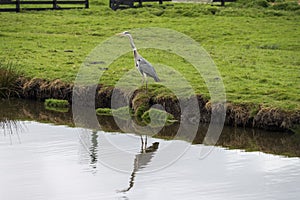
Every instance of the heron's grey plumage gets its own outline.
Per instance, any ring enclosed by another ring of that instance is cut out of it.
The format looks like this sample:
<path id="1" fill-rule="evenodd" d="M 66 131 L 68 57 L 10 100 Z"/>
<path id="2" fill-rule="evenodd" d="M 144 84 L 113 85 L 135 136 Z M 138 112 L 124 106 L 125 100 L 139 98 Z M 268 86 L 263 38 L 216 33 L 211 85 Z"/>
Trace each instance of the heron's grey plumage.
<path id="1" fill-rule="evenodd" d="M 161 81 L 160 80 L 158 77 L 156 72 L 154 68 L 151 64 L 150 62 L 149 62 L 141 56 L 138 54 L 137 53 L 136 62 L 136 66 L 141 74 L 144 76 L 146 75 L 151 77 L 157 82 Z"/>
<path id="2" fill-rule="evenodd" d="M 151 64 L 150 62 L 149 62 L 138 53 L 132 37 L 130 33 L 127 31 L 124 32 L 119 35 L 127 36 L 129 38 L 131 46 L 133 50 L 135 65 L 138 70 L 142 76 L 146 79 L 146 87 L 147 85 L 147 76 L 151 77 L 157 82 L 161 81 L 160 80 L 154 68 Z"/>

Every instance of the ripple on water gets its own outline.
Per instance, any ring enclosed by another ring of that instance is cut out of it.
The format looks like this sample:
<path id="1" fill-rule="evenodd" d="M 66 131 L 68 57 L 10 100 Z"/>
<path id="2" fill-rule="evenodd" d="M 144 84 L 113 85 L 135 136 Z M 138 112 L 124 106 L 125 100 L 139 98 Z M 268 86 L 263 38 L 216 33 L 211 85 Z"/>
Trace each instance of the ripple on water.
<path id="1" fill-rule="evenodd" d="M 11 200 L 19 199 L 30 200 L 51 199 L 55 200 L 70 199 L 74 200 L 112 199 L 211 199 L 299 199 L 300 195 L 298 188 L 300 184 L 300 158 L 287 158 L 259 152 L 246 152 L 239 150 L 233 150 L 217 147 L 205 158 L 199 159 L 201 151 L 211 147 L 200 145 L 190 145 L 184 154 L 173 163 L 159 170 L 155 170 L 170 155 L 160 153 L 171 148 L 182 147 L 185 143 L 181 141 L 167 141 L 155 138 L 150 138 L 148 143 L 159 142 L 159 148 L 150 157 L 149 161 L 142 165 L 136 163 L 136 158 L 141 158 L 140 145 L 140 137 L 132 134 L 116 134 L 101 132 L 95 132 L 78 128 L 72 128 L 34 122 L 24 122 L 26 129 L 19 133 L 20 143 L 16 135 L 12 135 L 12 144 L 10 137 L 0 132 L 0 186 L 1 190 L 0 199 Z M 115 166 L 126 170 L 121 172 L 104 165 L 104 161 L 109 161 Z M 121 152 L 116 150 L 112 145 L 116 145 Z"/>

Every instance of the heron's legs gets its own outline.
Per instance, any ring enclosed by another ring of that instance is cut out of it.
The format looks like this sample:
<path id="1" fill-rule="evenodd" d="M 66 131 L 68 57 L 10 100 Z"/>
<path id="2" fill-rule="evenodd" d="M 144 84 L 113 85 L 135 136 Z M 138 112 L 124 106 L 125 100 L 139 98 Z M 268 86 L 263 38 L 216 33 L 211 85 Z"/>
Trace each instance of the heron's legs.
<path id="1" fill-rule="evenodd" d="M 141 145 L 142 143 L 141 148 L 141 152 L 143 152 L 144 141 L 143 140 L 142 135 L 140 136 L 141 140 Z"/>
<path id="2" fill-rule="evenodd" d="M 145 79 L 143 75 L 142 79 L 142 83 L 141 83 L 143 87 Z"/>
<path id="3" fill-rule="evenodd" d="M 148 81 L 147 76 L 144 72 L 143 76 L 146 82 L 146 93 L 148 93 Z"/>
<path id="4" fill-rule="evenodd" d="M 143 77 L 142 80 L 142 88 L 144 86 L 145 80 L 147 78 Z M 147 92 L 147 79 L 146 81 L 146 94 Z"/>
<path id="5" fill-rule="evenodd" d="M 142 135 L 141 136 L 141 144 L 142 142 L 141 149 L 141 153 L 144 153 L 147 147 L 147 134 L 145 137 L 145 142 Z"/>
<path id="6" fill-rule="evenodd" d="M 142 84 L 143 86 L 144 84 L 145 80 L 146 82 L 146 93 L 148 93 L 148 81 L 147 76 L 144 72 L 142 75 L 143 75 Z"/>
<path id="7" fill-rule="evenodd" d="M 145 77 L 146 81 L 146 93 L 148 93 L 148 81 L 147 76 Z"/>

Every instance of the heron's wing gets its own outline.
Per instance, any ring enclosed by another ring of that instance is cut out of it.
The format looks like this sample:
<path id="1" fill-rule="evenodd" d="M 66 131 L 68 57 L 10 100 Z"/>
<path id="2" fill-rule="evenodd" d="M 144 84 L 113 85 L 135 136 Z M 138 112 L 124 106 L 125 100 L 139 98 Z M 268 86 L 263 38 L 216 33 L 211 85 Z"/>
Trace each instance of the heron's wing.
<path id="1" fill-rule="evenodd" d="M 142 57 L 140 57 L 138 58 L 139 70 L 142 72 L 140 73 L 144 73 L 149 76 L 153 78 L 156 82 L 160 81 L 156 72 L 154 68 L 151 64 L 151 63 L 147 61 L 147 60 Z"/>

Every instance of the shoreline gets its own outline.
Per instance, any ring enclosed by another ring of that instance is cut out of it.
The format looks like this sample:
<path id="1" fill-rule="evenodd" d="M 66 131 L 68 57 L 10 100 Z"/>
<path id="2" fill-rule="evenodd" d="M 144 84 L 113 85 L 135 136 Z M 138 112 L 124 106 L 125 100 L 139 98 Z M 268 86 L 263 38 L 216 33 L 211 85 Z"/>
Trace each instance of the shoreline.
<path id="1" fill-rule="evenodd" d="M 232 126 L 250 128 L 255 128 L 272 131 L 277 131 L 299 133 L 300 121 L 300 110 L 292 111 L 287 111 L 277 108 L 269 108 L 258 105 L 248 104 L 235 105 L 230 103 L 226 103 L 224 108 L 224 105 L 217 109 L 226 109 L 225 125 Z M 58 79 L 52 81 L 48 81 L 40 78 L 27 79 L 22 77 L 17 80 L 19 98 L 43 101 L 50 98 L 66 100 L 71 103 L 72 99 L 73 84 L 63 82 Z M 156 103 L 162 105 L 167 112 L 173 115 L 176 119 L 180 121 L 181 113 L 179 102 L 178 100 L 170 97 L 157 97 L 149 95 L 146 99 L 144 95 L 140 95 L 143 91 L 136 90 L 128 103 L 131 109 L 136 112 L 143 106 L 149 108 Z M 95 103 L 95 109 L 100 108 L 110 108 L 111 97 L 114 87 L 105 87 L 102 85 L 98 85 L 96 90 Z M 209 123 L 211 118 L 211 113 L 212 109 L 209 101 L 204 99 L 201 95 L 197 95 L 197 97 L 200 113 L 200 123 Z M 119 99 L 126 104 L 126 101 L 124 92 L 117 90 Z M 139 95 L 143 97 L 139 99 Z"/>
<path id="2" fill-rule="evenodd" d="M 260 129 L 242 128 L 236 127 L 224 126 L 222 133 L 216 145 L 217 146 L 230 150 L 235 149 L 239 149 L 243 151 L 250 152 L 257 151 L 287 157 L 300 157 L 300 150 L 299 146 L 300 142 L 300 134 L 295 134 L 284 132 L 279 132 L 267 131 Z M 71 110 L 67 112 L 59 112 L 47 109 L 42 102 L 38 101 L 14 98 L 10 100 L 0 100 L 0 113 L 2 113 L 2 122 L 0 118 L 0 126 L 4 124 L 4 128 L 13 128 L 14 133 L 21 134 L 23 129 L 27 127 L 23 125 L 23 121 L 36 121 L 40 123 L 45 123 L 51 125 L 61 125 L 69 127 L 76 127 Z M 127 120 L 121 121 L 121 125 L 116 123 L 113 116 L 102 115 L 97 117 L 100 126 L 100 130 L 107 132 L 120 133 L 118 134 L 126 133 L 127 128 L 133 126 Z M 180 125 L 179 123 L 175 123 L 164 127 L 153 137 L 167 140 L 171 140 L 176 137 Z M 209 125 L 202 123 L 199 127 L 198 131 L 192 143 L 193 144 L 202 144 L 208 129 Z M 191 142 L 189 138 L 181 137 L 179 140 Z M 5 126 L 5 123 L 11 123 L 13 126 Z M 189 125 L 187 125 L 186 130 L 189 130 Z"/>

